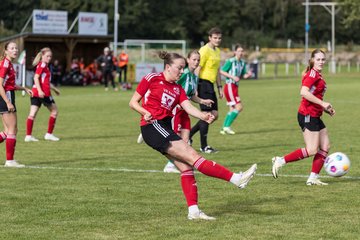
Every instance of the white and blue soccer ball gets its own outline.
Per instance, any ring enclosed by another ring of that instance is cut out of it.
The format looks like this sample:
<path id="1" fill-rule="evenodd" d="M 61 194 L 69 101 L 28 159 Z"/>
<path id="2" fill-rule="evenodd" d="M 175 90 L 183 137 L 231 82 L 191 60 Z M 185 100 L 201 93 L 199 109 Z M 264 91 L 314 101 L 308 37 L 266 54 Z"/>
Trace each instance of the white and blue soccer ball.
<path id="1" fill-rule="evenodd" d="M 350 167 L 350 159 L 343 153 L 339 152 L 335 152 L 326 157 L 324 165 L 325 171 L 326 171 L 328 175 L 335 177 L 340 177 L 344 175 L 349 171 Z"/>

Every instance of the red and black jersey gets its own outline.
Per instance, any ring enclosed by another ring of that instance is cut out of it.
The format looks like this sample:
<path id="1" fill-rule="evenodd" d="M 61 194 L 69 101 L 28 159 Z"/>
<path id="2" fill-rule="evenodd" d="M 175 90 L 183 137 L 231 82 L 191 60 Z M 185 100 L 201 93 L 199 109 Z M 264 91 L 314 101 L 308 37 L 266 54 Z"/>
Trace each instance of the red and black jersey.
<path id="1" fill-rule="evenodd" d="M 326 90 L 326 83 L 322 76 L 319 72 L 314 69 L 309 70 L 304 76 L 302 80 L 302 86 L 304 86 L 308 87 L 310 92 L 316 97 L 322 100 Z M 303 97 L 298 111 L 298 112 L 304 115 L 309 115 L 313 117 L 319 117 L 322 115 L 323 111 L 323 107 L 317 104 L 313 103 L 309 101 L 304 98 Z"/>
<path id="2" fill-rule="evenodd" d="M 45 95 L 45 97 L 47 97 L 51 96 L 51 90 L 50 86 L 51 78 L 51 73 L 46 63 L 42 62 L 40 62 L 37 66 L 35 71 L 36 72 L 34 73 L 39 75 L 39 78 L 40 86 Z M 39 97 L 38 90 L 36 87 L 35 82 L 32 89 L 33 95 L 35 97 Z"/>
<path id="3" fill-rule="evenodd" d="M 5 58 L 0 62 L 0 77 L 4 79 L 3 86 L 5 91 L 10 91 L 15 90 L 15 78 L 16 74 L 13 65 L 9 59 Z"/>
<path id="4" fill-rule="evenodd" d="M 138 86 L 136 90 L 142 97 L 143 95 L 142 107 L 151 113 L 154 120 L 159 120 L 163 119 L 167 117 L 173 117 L 172 111 L 175 106 L 179 104 L 188 99 L 184 90 L 179 84 L 166 81 L 163 73 L 150 73 L 145 76 L 141 81 Z M 148 124 L 142 116 L 140 125 L 143 126 Z"/>

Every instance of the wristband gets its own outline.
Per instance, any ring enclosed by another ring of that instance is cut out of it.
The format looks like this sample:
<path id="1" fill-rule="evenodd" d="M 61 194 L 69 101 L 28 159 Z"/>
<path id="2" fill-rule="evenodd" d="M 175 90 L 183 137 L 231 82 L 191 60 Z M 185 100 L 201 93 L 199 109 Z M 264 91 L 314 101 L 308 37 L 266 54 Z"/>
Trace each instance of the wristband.
<path id="1" fill-rule="evenodd" d="M 218 89 L 223 87 L 221 86 L 223 85 L 218 85 L 217 87 Z"/>

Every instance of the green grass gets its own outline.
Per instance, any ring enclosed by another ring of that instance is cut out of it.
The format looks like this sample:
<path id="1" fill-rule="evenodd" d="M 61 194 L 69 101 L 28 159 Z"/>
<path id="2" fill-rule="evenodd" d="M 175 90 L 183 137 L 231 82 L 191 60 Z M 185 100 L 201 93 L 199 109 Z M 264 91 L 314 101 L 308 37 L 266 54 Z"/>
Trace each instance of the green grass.
<path id="1" fill-rule="evenodd" d="M 0 239 L 201 239 L 357 239 L 360 233 L 359 226 L 360 167 L 357 163 L 360 150 L 358 119 L 360 102 L 358 91 L 360 87 L 359 75 L 354 74 L 327 76 L 328 88 L 326 99 L 333 104 L 337 112 L 335 117 L 324 116 L 324 121 L 328 128 L 332 145 L 331 152 L 338 151 L 345 152 L 353 162 L 347 178 L 323 178 L 330 186 L 306 186 L 305 181 L 311 167 L 311 159 L 297 162 L 283 168 L 279 179 L 275 180 L 270 176 L 271 158 L 275 155 L 282 155 L 303 146 L 303 139 L 296 118 L 299 101 L 300 79 L 258 80 L 241 81 L 240 92 L 245 108 L 233 125 L 238 134 L 233 136 L 223 136 L 218 133 L 227 110 L 224 101 L 220 101 L 220 119 L 210 127 L 209 144 L 221 150 L 217 155 L 205 155 L 235 171 L 244 170 L 254 162 L 258 162 L 258 174 L 245 190 L 240 190 L 226 182 L 197 174 L 200 207 L 209 215 L 217 217 L 216 222 L 190 221 L 186 220 L 187 210 L 177 174 L 166 174 L 161 172 L 166 160 L 161 155 L 144 144 L 137 144 L 139 115 L 129 109 L 128 104 L 132 92 L 104 92 L 102 87 L 73 88 L 63 87 L 61 96 L 56 98 L 60 113 L 54 134 L 61 138 L 61 142 L 46 142 L 24 143 L 25 123 L 30 100 L 17 95 L 18 118 L 19 129 L 16 158 L 29 167 L 22 169 L 9 169 L 0 167 Z M 34 135 L 41 140 L 47 128 L 48 110 L 41 109 L 35 122 Z M 194 148 L 199 149 L 198 134 L 194 139 Z M 5 159 L 5 148 L 3 143 L 0 158 Z M 160 172 L 141 172 L 135 170 L 157 170 Z"/>

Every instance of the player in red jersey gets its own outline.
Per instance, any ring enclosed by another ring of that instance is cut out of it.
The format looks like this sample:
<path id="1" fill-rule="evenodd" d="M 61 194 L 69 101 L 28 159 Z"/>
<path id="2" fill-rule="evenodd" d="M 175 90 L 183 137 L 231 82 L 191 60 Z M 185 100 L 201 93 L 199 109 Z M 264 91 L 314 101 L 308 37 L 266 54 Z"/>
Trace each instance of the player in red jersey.
<path id="1" fill-rule="evenodd" d="M 184 71 L 177 83 L 181 85 L 185 92 L 189 100 L 191 100 L 197 103 L 205 105 L 210 107 L 214 100 L 209 99 L 205 99 L 199 98 L 197 92 L 198 78 L 195 74 L 195 70 L 199 66 L 200 60 L 200 53 L 196 50 L 192 50 L 187 57 L 187 66 Z M 190 134 L 191 124 L 189 115 L 182 109 L 180 105 L 176 106 L 173 111 L 174 116 L 172 120 L 173 128 L 174 132 L 178 134 L 185 142 L 189 142 L 189 138 Z M 175 165 L 170 160 L 165 166 L 163 171 L 170 173 L 179 173 L 179 172 Z"/>
<path id="2" fill-rule="evenodd" d="M 55 126 L 56 119 L 58 114 L 58 109 L 53 98 L 51 94 L 52 89 L 58 96 L 61 92 L 56 87 L 51 84 L 51 73 L 48 66 L 50 62 L 52 57 L 52 53 L 50 48 L 43 48 L 36 56 L 33 62 L 33 66 L 37 66 L 36 67 L 34 78 L 34 84 L 32 89 L 33 95 L 30 100 L 31 101 L 30 112 L 27 119 L 26 126 L 26 133 L 25 142 L 39 141 L 32 135 L 33 126 L 35 118 L 42 104 L 47 107 L 50 112 L 50 115 L 48 123 L 48 130 L 44 137 L 45 140 L 54 141 L 59 141 L 59 138 L 53 135 L 53 131 Z"/>
<path id="3" fill-rule="evenodd" d="M 2 117 L 2 121 L 4 126 L 4 131 L 0 133 L 0 142 L 6 141 L 6 158 L 5 167 L 24 167 L 25 165 L 19 163 L 14 159 L 15 147 L 16 143 L 17 125 L 17 118 L 15 102 L 15 90 L 24 90 L 30 95 L 32 94 L 31 90 L 17 85 L 15 83 L 15 76 L 16 74 L 13 67 L 12 62 L 18 55 L 18 50 L 17 46 L 15 42 L 9 42 L 4 45 L 4 52 L 0 59 L 0 113 Z"/>
<path id="4" fill-rule="evenodd" d="M 306 183 L 308 185 L 329 185 L 319 180 L 319 174 L 322 168 L 330 147 L 330 143 L 327 129 L 321 118 L 323 110 L 331 116 L 335 115 L 335 111 L 330 103 L 323 101 L 323 97 L 326 90 L 326 83 L 321 73 L 325 63 L 325 53 L 321 50 L 317 49 L 312 52 L 309 64 L 303 76 L 301 90 L 300 92 L 302 99 L 298 112 L 298 121 L 303 133 L 305 144 L 305 148 L 300 148 L 282 157 L 274 157 L 272 160 L 273 163 L 272 170 L 273 177 L 277 179 L 280 168 L 286 164 L 315 155 L 313 160 L 311 173 Z"/>
<path id="5" fill-rule="evenodd" d="M 173 131 L 171 123 L 173 109 L 178 103 L 189 114 L 197 118 L 210 123 L 214 122 L 214 116 L 210 113 L 201 112 L 190 103 L 183 88 L 175 82 L 181 78 L 185 64 L 185 59 L 181 55 L 174 53 L 160 52 L 159 57 L 164 60 L 164 71 L 161 73 L 151 73 L 145 76 L 139 84 L 129 103 L 130 107 L 142 115 L 140 125 L 144 142 L 173 161 L 181 173 L 181 184 L 188 206 L 189 213 L 187 218 L 191 220 L 195 219 L 214 220 L 215 218 L 208 216 L 198 208 L 198 200 L 197 187 L 193 169 L 194 168 L 205 175 L 225 180 L 234 184 L 240 188 L 244 188 L 248 183 L 255 173 L 257 165 L 255 164 L 249 169 L 243 173 L 234 173 L 213 161 L 207 160 L 200 155 L 179 136 Z M 139 103 L 142 99 L 142 105 Z"/>

